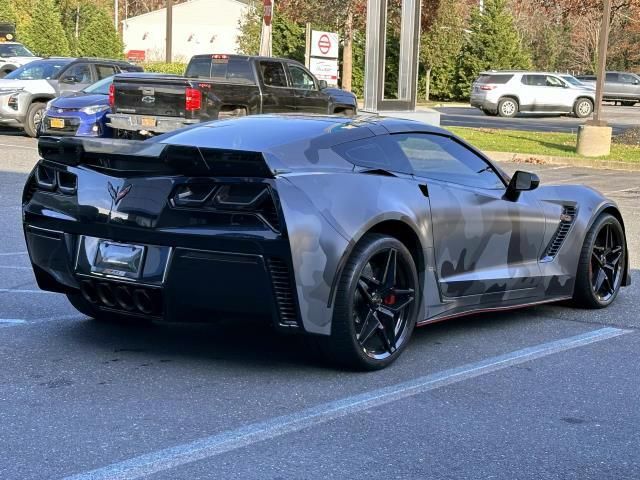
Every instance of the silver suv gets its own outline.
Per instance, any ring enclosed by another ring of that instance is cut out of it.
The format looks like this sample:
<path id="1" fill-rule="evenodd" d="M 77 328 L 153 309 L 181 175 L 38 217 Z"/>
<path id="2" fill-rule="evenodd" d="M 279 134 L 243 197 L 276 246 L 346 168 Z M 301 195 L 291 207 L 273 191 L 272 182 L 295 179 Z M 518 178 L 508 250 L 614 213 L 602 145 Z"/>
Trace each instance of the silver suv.
<path id="1" fill-rule="evenodd" d="M 584 118 L 592 115 L 595 99 L 595 93 L 593 88 L 589 86 L 571 83 L 563 79 L 563 75 L 543 72 L 499 71 L 483 72 L 473 84 L 471 95 L 471 105 L 480 109 L 486 114 L 491 116 L 498 115 L 502 117 L 513 117 L 520 112 L 525 113 L 572 114 L 577 117 Z"/>

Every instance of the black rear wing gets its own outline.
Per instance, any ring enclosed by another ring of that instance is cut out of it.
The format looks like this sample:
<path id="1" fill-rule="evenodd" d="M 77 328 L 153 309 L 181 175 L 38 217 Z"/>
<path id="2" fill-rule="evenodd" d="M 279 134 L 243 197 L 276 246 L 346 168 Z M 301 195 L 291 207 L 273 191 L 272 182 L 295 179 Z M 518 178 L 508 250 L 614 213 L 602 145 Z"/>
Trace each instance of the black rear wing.
<path id="1" fill-rule="evenodd" d="M 130 175 L 143 174 L 230 177 L 248 177 L 273 178 L 274 174 L 261 152 L 248 151 L 165 144 L 157 142 L 114 139 L 86 139 L 75 137 L 40 137 L 38 145 L 40 156 L 46 160 L 72 166 L 84 166 L 113 175 Z"/>

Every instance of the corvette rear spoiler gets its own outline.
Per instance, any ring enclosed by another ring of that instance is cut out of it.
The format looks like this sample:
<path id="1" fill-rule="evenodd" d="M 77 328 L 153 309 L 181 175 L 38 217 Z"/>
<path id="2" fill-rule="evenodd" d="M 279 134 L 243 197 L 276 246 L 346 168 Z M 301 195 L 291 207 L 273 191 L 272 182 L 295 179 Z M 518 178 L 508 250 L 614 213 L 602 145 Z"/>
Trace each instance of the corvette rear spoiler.
<path id="1" fill-rule="evenodd" d="M 39 152 L 43 159 L 71 166 L 83 165 L 106 173 L 121 174 L 155 174 L 199 176 L 250 177 L 273 178 L 274 174 L 261 152 L 208 148 L 185 145 L 173 145 L 156 142 L 115 139 L 86 139 L 74 137 L 40 137 L 38 146 Z"/>

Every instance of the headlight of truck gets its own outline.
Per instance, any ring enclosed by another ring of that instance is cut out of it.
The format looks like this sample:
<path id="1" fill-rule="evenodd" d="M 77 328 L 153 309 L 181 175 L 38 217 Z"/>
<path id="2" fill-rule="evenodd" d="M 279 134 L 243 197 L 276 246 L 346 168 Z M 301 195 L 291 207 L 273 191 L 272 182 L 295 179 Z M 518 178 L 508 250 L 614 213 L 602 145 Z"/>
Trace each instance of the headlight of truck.
<path id="1" fill-rule="evenodd" d="M 85 107 L 79 110 L 82 112 L 88 114 L 96 114 L 110 109 L 111 108 L 107 105 L 97 105 L 95 106 Z"/>

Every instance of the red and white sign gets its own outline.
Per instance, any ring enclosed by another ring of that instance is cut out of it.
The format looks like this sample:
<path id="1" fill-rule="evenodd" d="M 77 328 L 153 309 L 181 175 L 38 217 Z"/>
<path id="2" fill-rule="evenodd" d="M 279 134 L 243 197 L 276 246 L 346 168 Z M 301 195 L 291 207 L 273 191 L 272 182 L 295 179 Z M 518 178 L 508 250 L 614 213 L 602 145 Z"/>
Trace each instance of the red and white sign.
<path id="1" fill-rule="evenodd" d="M 311 58 L 309 68 L 312 73 L 320 80 L 325 80 L 328 85 L 335 86 L 338 84 L 338 59 Z"/>
<path id="2" fill-rule="evenodd" d="M 337 33 L 318 31 L 312 31 L 311 40 L 311 57 L 334 58 L 338 58 L 339 46 L 339 38 Z"/>
<path id="3" fill-rule="evenodd" d="M 265 25 L 267 26 L 271 26 L 273 7 L 272 0 L 264 0 L 263 6 L 264 6 L 263 20 Z"/>

